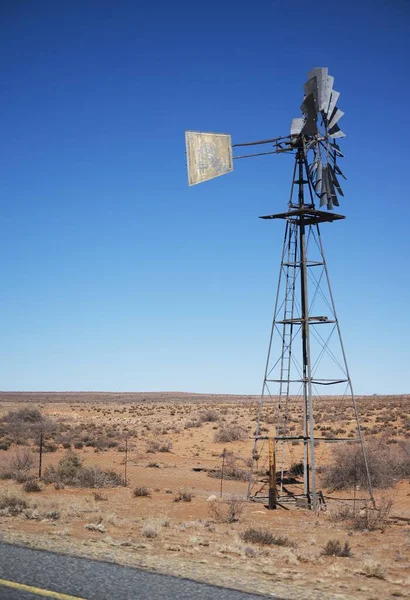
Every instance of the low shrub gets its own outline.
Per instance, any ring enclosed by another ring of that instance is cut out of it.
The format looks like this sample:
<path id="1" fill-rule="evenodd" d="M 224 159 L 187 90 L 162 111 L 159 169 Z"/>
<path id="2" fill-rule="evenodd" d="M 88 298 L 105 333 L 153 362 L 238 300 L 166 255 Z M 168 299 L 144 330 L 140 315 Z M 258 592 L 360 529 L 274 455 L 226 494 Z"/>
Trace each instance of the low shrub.
<path id="1" fill-rule="evenodd" d="M 178 491 L 173 500 L 175 502 L 181 502 L 179 501 L 187 502 L 191 502 L 193 494 L 185 491 Z"/>
<path id="2" fill-rule="evenodd" d="M 386 570 L 383 566 L 376 562 L 370 559 L 368 559 L 363 565 L 362 569 L 361 569 L 360 573 L 370 578 L 374 577 L 375 578 L 383 580 L 386 578 Z"/>
<path id="3" fill-rule="evenodd" d="M 41 492 L 42 489 L 38 482 L 34 479 L 29 479 L 24 483 L 23 488 L 23 490 L 28 493 Z"/>
<path id="4" fill-rule="evenodd" d="M 244 505 L 244 501 L 240 498 L 234 496 L 224 502 L 214 500 L 210 502 L 208 510 L 210 517 L 219 523 L 226 523 L 230 524 L 239 521 L 243 511 Z"/>
<path id="5" fill-rule="evenodd" d="M 158 448 L 158 451 L 164 453 L 170 452 L 172 448 L 172 443 L 170 442 L 163 442 L 165 443 L 161 443 Z"/>
<path id="6" fill-rule="evenodd" d="M 217 411 L 213 409 L 207 409 L 203 411 L 202 411 L 199 416 L 199 421 L 204 422 L 215 422 L 219 421 L 219 415 Z"/>
<path id="7" fill-rule="evenodd" d="M 227 425 L 220 428 L 215 432 L 214 441 L 221 443 L 227 443 L 235 441 L 243 441 L 246 437 L 246 432 L 240 427 L 231 425 Z"/>
<path id="8" fill-rule="evenodd" d="M 158 452 L 161 445 L 158 441 L 154 440 L 150 440 L 147 444 L 147 448 L 146 449 L 147 453 L 154 453 Z"/>
<path id="9" fill-rule="evenodd" d="M 15 411 L 9 411 L 7 415 L 1 420 L 8 423 L 19 423 L 17 424 L 26 423 L 32 424 L 35 423 L 42 423 L 44 420 L 44 418 L 39 410 L 35 408 L 24 407 Z"/>
<path id="10" fill-rule="evenodd" d="M 29 439 L 38 438 L 40 432 L 48 431 L 56 426 L 50 420 L 44 417 L 37 408 L 24 407 L 15 411 L 9 411 L 0 421 L 0 428 L 3 434 L 6 433 L 16 443 L 20 445 L 25 445 Z"/>
<path id="11" fill-rule="evenodd" d="M 370 477 L 373 488 L 387 488 L 392 486 L 397 479 L 405 478 L 410 476 L 410 442 L 403 440 L 393 445 L 382 439 L 375 439 L 366 443 L 365 447 Z M 358 444 L 350 443 L 333 449 L 333 459 L 331 464 L 323 468 L 322 482 L 324 486 L 333 490 L 340 490 L 354 487 L 355 485 L 365 489 L 368 485 L 364 459 L 361 448 Z"/>
<path id="12" fill-rule="evenodd" d="M 294 544 L 285 536 L 275 535 L 269 531 L 259 528 L 254 528 L 252 527 L 245 530 L 240 536 L 244 542 L 262 545 L 271 545 L 288 547 L 292 547 Z"/>
<path id="13" fill-rule="evenodd" d="M 0 472 L 0 479 L 13 479 L 19 483 L 23 483 L 30 478 L 30 471 L 34 465 L 34 458 L 31 452 L 26 448 L 18 448 L 11 456 L 8 462 L 2 464 Z"/>
<path id="14" fill-rule="evenodd" d="M 147 487 L 136 487 L 133 493 L 135 497 L 151 497 L 151 494 Z"/>
<path id="15" fill-rule="evenodd" d="M 2 493 L 0 496 L 0 513 L 6 516 L 16 516 L 22 513 L 25 509 L 29 508 L 29 502 L 23 498 L 11 493 Z"/>
<path id="16" fill-rule="evenodd" d="M 293 463 L 290 468 L 289 471 L 289 473 L 290 475 L 298 477 L 298 476 L 302 476 L 304 472 L 304 466 L 303 462 L 299 462 L 297 463 Z"/>
<path id="17" fill-rule="evenodd" d="M 329 540 L 324 548 L 323 547 L 322 555 L 326 556 L 343 557 L 351 557 L 352 555 L 350 546 L 347 540 L 342 547 L 342 545 L 339 540 Z"/>
<path id="18" fill-rule="evenodd" d="M 80 458 L 74 452 L 68 451 L 66 455 L 61 458 L 57 467 L 50 467 L 46 469 L 43 480 L 47 483 L 52 483 L 64 486 L 65 485 L 82 488 L 90 488 L 117 487 L 123 485 L 123 480 L 114 470 L 103 470 L 97 467 L 84 467 Z"/>
<path id="19" fill-rule="evenodd" d="M 141 530 L 142 535 L 147 538 L 150 539 L 156 538 L 158 535 L 158 527 L 156 523 L 153 523 L 149 522 L 145 524 L 144 525 Z"/>
<path id="20" fill-rule="evenodd" d="M 248 481 L 249 477 L 249 471 L 237 465 L 237 458 L 232 455 L 228 455 L 222 473 L 222 467 L 213 470 L 208 472 L 208 476 L 220 479 L 223 475 L 223 479 L 228 480 L 244 481 Z"/>
<path id="21" fill-rule="evenodd" d="M 372 506 L 367 505 L 355 510 L 352 506 L 344 505 L 329 514 L 329 519 L 338 522 L 346 522 L 351 529 L 356 530 L 360 530 L 375 531 L 379 530 L 384 531 L 388 524 L 390 514 L 393 503 L 390 499 L 385 498 L 381 500 L 377 509 Z"/>
<path id="22" fill-rule="evenodd" d="M 198 428 L 202 426 L 202 421 L 201 421 L 197 419 L 190 419 L 185 423 L 185 427 L 186 429 L 193 428 Z"/>
<path id="23" fill-rule="evenodd" d="M 103 493 L 98 492 L 94 492 L 93 495 L 95 501 L 106 501 L 108 500 L 107 496 L 102 494 Z"/>

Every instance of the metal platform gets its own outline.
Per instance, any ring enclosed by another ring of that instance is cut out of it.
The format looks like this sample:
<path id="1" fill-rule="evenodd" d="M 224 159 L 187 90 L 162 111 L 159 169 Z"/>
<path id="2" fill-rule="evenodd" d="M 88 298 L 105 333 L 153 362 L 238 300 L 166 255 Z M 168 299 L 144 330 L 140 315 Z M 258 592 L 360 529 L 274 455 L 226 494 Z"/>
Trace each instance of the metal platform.
<path id="1" fill-rule="evenodd" d="M 285 219 L 291 221 L 299 221 L 302 216 L 304 217 L 304 224 L 306 225 L 316 224 L 324 222 L 332 222 L 336 220 L 346 219 L 344 215 L 323 211 L 310 207 L 304 207 L 288 211 L 284 213 L 269 215 L 258 217 L 265 220 L 272 219 Z"/>

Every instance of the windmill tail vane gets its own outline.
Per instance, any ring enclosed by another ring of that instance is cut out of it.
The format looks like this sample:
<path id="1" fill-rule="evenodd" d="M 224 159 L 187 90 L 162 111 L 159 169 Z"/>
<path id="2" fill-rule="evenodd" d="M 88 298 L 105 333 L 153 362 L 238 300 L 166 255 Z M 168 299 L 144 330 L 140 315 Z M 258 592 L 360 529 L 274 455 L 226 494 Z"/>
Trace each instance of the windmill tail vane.
<path id="1" fill-rule="evenodd" d="M 346 179 L 338 163 L 344 157 L 337 142 L 345 136 L 338 123 L 344 114 L 337 106 L 340 95 L 333 87 L 334 81 L 327 68 L 314 68 L 308 74 L 300 116 L 292 120 L 289 135 L 243 143 L 232 144 L 231 134 L 193 131 L 185 131 L 189 186 L 206 181 L 233 171 L 235 160 L 274 154 L 287 153 L 294 155 L 295 159 L 287 212 L 260 217 L 264 219 L 284 219 L 286 224 L 275 306 L 261 395 L 259 403 L 252 456 L 254 465 L 249 477 L 248 498 L 257 501 L 267 501 L 269 508 L 274 508 L 282 502 L 299 502 L 316 511 L 324 502 L 324 497 L 317 487 L 317 445 L 321 442 L 358 443 L 361 451 L 370 499 L 374 503 L 372 488 L 356 403 L 337 316 L 319 228 L 320 223 L 341 220 L 345 216 L 332 212 L 344 195 L 340 180 Z M 316 423 L 319 419 L 318 410 L 326 411 L 329 397 L 338 398 L 337 418 L 346 421 L 345 426 L 336 430 L 346 432 L 348 427 L 355 429 L 347 437 L 318 435 Z M 291 478 L 291 466 L 301 463 L 302 482 Z M 332 389 L 336 396 L 324 396 L 317 391 Z M 261 469 L 264 453 L 266 470 Z"/>

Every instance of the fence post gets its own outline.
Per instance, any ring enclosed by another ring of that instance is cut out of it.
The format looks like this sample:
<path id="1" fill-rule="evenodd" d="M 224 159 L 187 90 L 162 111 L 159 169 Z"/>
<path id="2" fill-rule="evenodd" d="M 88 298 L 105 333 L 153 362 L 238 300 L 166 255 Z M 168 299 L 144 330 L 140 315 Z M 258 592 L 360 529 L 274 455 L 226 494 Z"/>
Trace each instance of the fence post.
<path id="1" fill-rule="evenodd" d="M 220 482 L 220 496 L 222 499 L 223 495 L 223 486 L 224 470 L 225 462 L 226 448 L 223 449 L 222 458 L 221 479 Z"/>
<path id="2" fill-rule="evenodd" d="M 126 436 L 125 441 L 125 454 L 124 479 L 124 485 L 126 488 L 127 484 L 127 467 L 128 449 L 128 439 Z"/>
<path id="3" fill-rule="evenodd" d="M 354 461 L 354 494 L 353 507 L 353 511 L 354 517 L 356 514 L 356 496 L 357 476 L 357 454 L 355 454 Z"/>
<path id="4" fill-rule="evenodd" d="M 270 510 L 278 508 L 277 507 L 276 478 L 276 467 L 275 446 L 275 442 L 274 438 L 269 438 L 269 496 L 268 507 Z"/>
<path id="5" fill-rule="evenodd" d="M 43 434 L 41 431 L 40 435 L 39 446 L 39 474 L 38 476 L 41 481 L 42 475 L 42 462 L 43 442 Z"/>

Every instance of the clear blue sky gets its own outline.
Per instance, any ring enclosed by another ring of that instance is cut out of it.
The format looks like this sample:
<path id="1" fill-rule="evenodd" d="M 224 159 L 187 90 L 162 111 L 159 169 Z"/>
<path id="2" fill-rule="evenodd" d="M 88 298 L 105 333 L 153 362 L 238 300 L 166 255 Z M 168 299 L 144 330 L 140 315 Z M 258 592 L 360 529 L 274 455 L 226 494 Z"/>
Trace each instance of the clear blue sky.
<path id="1" fill-rule="evenodd" d="M 341 95 L 339 106 L 344 111 L 343 170 L 348 176 L 342 208 L 347 220 L 321 228 L 354 386 L 359 393 L 401 393 L 410 391 L 410 276 L 409 193 L 410 3 L 406 0 L 382 0 L 328 3 L 262 1 L 152 2 L 89 0 L 67 2 L 2 0 L 0 8 L 1 116 L 2 158 L 1 203 L 0 388 L 6 390 L 174 390 L 229 393 L 259 393 L 262 381 L 283 232 L 283 222 L 262 222 L 257 216 L 285 210 L 293 162 L 290 155 L 239 161 L 234 173 L 189 189 L 186 183 L 184 129 L 230 132 L 236 142 L 288 134 L 291 118 L 299 116 L 306 74 L 313 66 L 328 66 Z"/>

